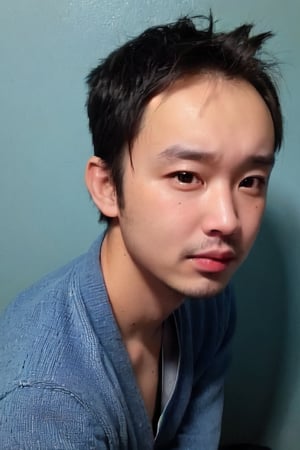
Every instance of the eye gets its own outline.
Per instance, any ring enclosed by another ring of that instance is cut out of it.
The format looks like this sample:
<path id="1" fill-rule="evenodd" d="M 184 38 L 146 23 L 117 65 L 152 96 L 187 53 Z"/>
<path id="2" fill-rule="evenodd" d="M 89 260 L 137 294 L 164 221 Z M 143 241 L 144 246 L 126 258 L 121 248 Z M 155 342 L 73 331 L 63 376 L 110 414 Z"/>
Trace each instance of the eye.
<path id="1" fill-rule="evenodd" d="M 265 178 L 261 176 L 250 176 L 245 178 L 240 182 L 239 187 L 245 188 L 251 190 L 259 191 L 264 189 L 266 185 L 266 178 Z"/>
<path id="2" fill-rule="evenodd" d="M 179 183 L 183 184 L 187 184 L 198 183 L 199 181 L 198 177 L 192 172 L 186 171 L 181 171 L 179 172 L 175 172 L 173 175 L 174 178 L 178 180 Z"/>

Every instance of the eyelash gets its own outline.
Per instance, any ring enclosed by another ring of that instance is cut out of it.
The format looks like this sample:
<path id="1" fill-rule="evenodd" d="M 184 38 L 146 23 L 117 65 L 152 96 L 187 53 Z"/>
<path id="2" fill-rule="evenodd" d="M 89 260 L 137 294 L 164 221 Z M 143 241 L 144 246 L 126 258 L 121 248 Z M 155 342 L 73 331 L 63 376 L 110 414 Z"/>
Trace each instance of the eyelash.
<path id="1" fill-rule="evenodd" d="M 267 179 L 261 176 L 250 176 L 245 178 L 240 182 L 239 186 L 242 187 L 249 188 L 249 189 L 253 188 L 253 185 L 249 186 L 246 186 L 242 184 L 249 181 L 252 183 L 257 181 L 258 185 L 259 186 L 255 186 L 259 189 L 259 188 L 263 188 L 266 185 Z"/>
<path id="2" fill-rule="evenodd" d="M 195 173 L 188 171 L 178 171 L 171 174 L 172 179 L 173 178 L 177 178 L 177 181 L 181 184 L 192 184 L 194 180 L 197 183 L 201 182 L 200 181 L 198 177 Z M 186 177 L 190 180 L 189 181 L 185 181 L 182 179 L 179 178 L 183 178 Z"/>
<path id="3" fill-rule="evenodd" d="M 197 174 L 193 172 L 189 171 L 176 171 L 169 176 L 177 181 L 179 185 L 188 189 L 196 188 L 198 184 L 201 184 L 201 180 Z M 267 184 L 267 178 L 262 176 L 253 176 L 255 175 L 246 177 L 239 183 L 239 187 L 246 189 L 249 193 L 253 194 L 255 193 L 262 192 L 265 188 Z M 250 185 L 246 185 L 250 182 Z"/>

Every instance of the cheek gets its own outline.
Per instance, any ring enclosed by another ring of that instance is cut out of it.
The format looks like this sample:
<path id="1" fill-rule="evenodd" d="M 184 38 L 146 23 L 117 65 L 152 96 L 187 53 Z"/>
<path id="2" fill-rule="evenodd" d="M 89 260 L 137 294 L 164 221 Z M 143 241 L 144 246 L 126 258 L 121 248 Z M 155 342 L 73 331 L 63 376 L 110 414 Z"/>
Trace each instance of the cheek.
<path id="1" fill-rule="evenodd" d="M 247 240 L 253 242 L 259 230 L 261 223 L 265 207 L 265 201 L 258 201 L 253 205 L 245 210 L 243 216 L 243 225 L 244 235 Z"/>
<path id="2" fill-rule="evenodd" d="M 191 233 L 190 225 L 191 219 L 191 210 L 185 207 L 185 202 L 175 201 L 162 195 L 158 192 L 154 195 L 151 193 L 140 190 L 138 195 L 134 194 L 125 201 L 125 208 L 120 223 L 125 238 L 138 252 L 138 247 L 142 244 L 143 248 L 148 248 L 147 252 L 149 256 L 158 249 L 163 253 L 173 254 L 178 248 L 178 247 Z"/>
<path id="3" fill-rule="evenodd" d="M 127 217 L 135 218 L 135 221 L 139 220 L 143 222 L 150 222 L 157 226 L 165 224 L 176 225 L 177 220 L 178 220 L 186 214 L 186 210 L 184 202 L 159 183 L 148 181 L 148 183 L 143 180 L 136 179 L 134 183 L 128 183 L 124 191 L 125 207 L 125 213 L 127 210 Z"/>

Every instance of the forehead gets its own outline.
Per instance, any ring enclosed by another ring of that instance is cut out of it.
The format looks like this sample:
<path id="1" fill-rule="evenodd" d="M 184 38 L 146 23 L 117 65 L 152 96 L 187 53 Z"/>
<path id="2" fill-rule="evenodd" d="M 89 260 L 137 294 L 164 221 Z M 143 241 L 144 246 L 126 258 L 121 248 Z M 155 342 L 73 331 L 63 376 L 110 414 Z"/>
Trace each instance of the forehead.
<path id="1" fill-rule="evenodd" d="M 191 119 L 207 119 L 211 118 L 216 120 L 222 116 L 227 119 L 231 118 L 235 120 L 235 126 L 238 126 L 238 114 L 233 114 L 243 110 L 243 116 L 247 115 L 248 119 L 253 118 L 253 111 L 263 116 L 268 115 L 271 119 L 271 115 L 266 104 L 261 96 L 255 88 L 249 83 L 240 79 L 228 79 L 221 75 L 209 74 L 207 75 L 195 76 L 180 80 L 174 83 L 172 87 L 152 98 L 147 107 L 145 113 L 145 120 L 149 122 L 151 120 L 172 119 L 176 120 L 187 116 Z"/>
<path id="2" fill-rule="evenodd" d="M 222 149 L 231 144 L 238 147 L 247 145 L 252 147 L 267 146 L 272 147 L 274 143 L 274 135 L 273 122 L 268 108 L 261 96 L 252 85 L 245 81 L 234 79 L 227 79 L 223 76 L 211 75 L 197 76 L 177 81 L 172 87 L 156 96 L 150 101 L 145 111 L 140 131 L 137 137 L 137 146 L 143 142 L 151 147 L 181 144 L 187 144 L 195 146 L 199 144 L 210 147 L 214 150 Z"/>

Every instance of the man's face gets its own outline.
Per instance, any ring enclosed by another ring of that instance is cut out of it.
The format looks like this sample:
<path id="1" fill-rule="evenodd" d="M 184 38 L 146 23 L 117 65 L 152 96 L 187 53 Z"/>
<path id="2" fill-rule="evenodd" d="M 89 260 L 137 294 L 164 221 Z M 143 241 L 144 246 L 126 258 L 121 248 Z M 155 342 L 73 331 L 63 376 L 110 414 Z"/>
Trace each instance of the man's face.
<path id="1" fill-rule="evenodd" d="M 265 205 L 267 185 L 272 166 L 274 149 L 274 131 L 270 112 L 257 91 L 248 83 L 236 80 L 229 80 L 219 77 L 194 77 L 176 83 L 174 87 L 153 98 L 147 107 L 139 134 L 132 148 L 132 165 L 127 151 L 124 162 L 124 176 L 123 180 L 124 208 L 119 210 L 118 224 L 126 251 L 136 271 L 153 284 L 160 285 L 187 296 L 211 296 L 223 289 L 237 268 L 249 252 L 258 231 Z"/>

